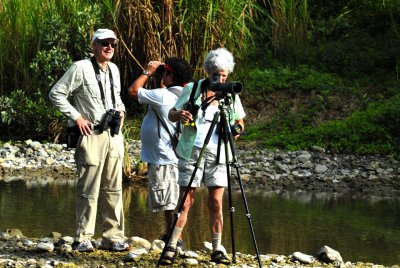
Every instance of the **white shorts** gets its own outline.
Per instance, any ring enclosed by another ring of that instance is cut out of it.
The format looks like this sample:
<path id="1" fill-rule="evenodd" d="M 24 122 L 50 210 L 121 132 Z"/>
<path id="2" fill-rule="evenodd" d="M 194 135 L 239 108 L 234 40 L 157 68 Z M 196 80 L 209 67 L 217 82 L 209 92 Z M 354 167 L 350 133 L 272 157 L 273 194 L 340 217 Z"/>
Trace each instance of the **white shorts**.
<path id="1" fill-rule="evenodd" d="M 196 172 L 195 176 L 190 186 L 191 187 L 200 187 L 202 182 L 203 182 L 206 187 L 213 187 L 217 186 L 222 187 L 228 187 L 226 164 L 224 163 L 217 164 L 216 161 L 217 149 L 209 149 L 207 148 L 201 160 L 199 167 Z M 201 148 L 197 147 L 193 147 L 191 158 L 189 161 L 181 158 L 180 157 L 178 165 L 179 171 L 179 175 L 178 184 L 181 186 L 188 186 L 193 173 L 195 168 L 195 165 L 198 159 L 200 154 Z"/>
<path id="2" fill-rule="evenodd" d="M 179 197 L 179 187 L 177 183 L 178 175 L 178 168 L 176 164 L 164 165 L 152 164 L 148 164 L 148 182 L 149 200 L 150 206 L 153 212 L 163 211 L 170 210 L 174 210 L 177 205 Z"/>

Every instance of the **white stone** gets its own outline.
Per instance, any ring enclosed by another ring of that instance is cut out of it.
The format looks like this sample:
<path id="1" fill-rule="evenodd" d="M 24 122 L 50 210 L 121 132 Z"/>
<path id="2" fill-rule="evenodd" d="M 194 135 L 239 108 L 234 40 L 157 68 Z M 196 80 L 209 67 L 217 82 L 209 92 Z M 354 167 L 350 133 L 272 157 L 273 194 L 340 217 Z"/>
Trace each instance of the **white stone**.
<path id="1" fill-rule="evenodd" d="M 66 242 L 66 243 L 71 244 L 74 242 L 74 238 L 70 236 L 63 236 L 61 239 Z"/>
<path id="2" fill-rule="evenodd" d="M 47 157 L 46 160 L 45 159 L 47 165 L 51 165 L 55 163 L 57 161 L 50 157 Z"/>
<path id="3" fill-rule="evenodd" d="M 135 247 L 141 248 L 145 248 L 146 250 L 150 250 L 152 246 L 152 244 L 147 240 L 143 238 L 136 236 L 134 236 L 129 239 L 130 241 L 130 246 Z"/>
<path id="4" fill-rule="evenodd" d="M 24 241 L 23 239 L 23 245 L 27 247 L 31 247 L 34 246 L 34 242 L 30 241 L 32 240 L 25 239 Z"/>
<path id="5" fill-rule="evenodd" d="M 268 261 L 266 262 L 270 261 L 271 257 L 269 255 L 261 254 L 260 255 L 260 259 L 263 261 Z"/>
<path id="6" fill-rule="evenodd" d="M 207 241 L 206 241 L 204 242 L 203 243 L 203 244 L 206 250 L 211 253 L 213 250 L 212 243 L 211 243 Z M 219 250 L 220 250 L 225 254 L 227 255 L 227 252 L 224 246 L 222 245 L 220 245 Z"/>
<path id="7" fill-rule="evenodd" d="M 46 242 L 40 242 L 39 244 L 38 242 L 37 248 L 39 251 L 43 251 L 52 252 L 54 249 L 54 245 L 52 243 Z"/>
<path id="8" fill-rule="evenodd" d="M 46 157 L 45 158 L 49 157 L 49 154 L 45 151 L 47 150 L 41 149 L 38 151 L 38 155 L 42 157 Z"/>
<path id="9" fill-rule="evenodd" d="M 124 256 L 123 261 L 127 262 L 134 261 L 139 261 L 140 259 L 141 254 L 139 255 L 136 254 L 132 252 L 128 252 L 128 254 Z"/>
<path id="10" fill-rule="evenodd" d="M 65 244 L 61 246 L 60 251 L 63 252 L 72 252 L 72 246 L 69 244 Z"/>
<path id="11" fill-rule="evenodd" d="M 314 172 L 318 174 L 320 174 L 325 173 L 328 168 L 324 165 L 318 164 L 315 166 Z"/>
<path id="12" fill-rule="evenodd" d="M 27 262 L 28 265 L 36 265 L 37 263 L 38 262 L 34 259 L 28 259 Z"/>
<path id="13" fill-rule="evenodd" d="M 161 240 L 154 240 L 151 245 L 151 250 L 157 252 L 162 252 L 163 249 L 165 245 L 165 242 Z"/>
<path id="14" fill-rule="evenodd" d="M 45 238 L 41 238 L 40 241 L 41 242 L 53 243 L 53 239 L 48 237 L 43 237 Z"/>
<path id="15" fill-rule="evenodd" d="M 191 258 L 198 259 L 199 257 L 198 253 L 197 253 L 193 251 L 184 251 L 182 255 L 186 258 Z"/>
<path id="16" fill-rule="evenodd" d="M 313 163 L 312 162 L 308 160 L 309 161 L 307 161 L 300 166 L 303 168 L 307 168 L 308 169 L 313 167 Z"/>
<path id="17" fill-rule="evenodd" d="M 299 171 L 295 170 L 291 172 L 292 175 L 296 177 L 301 177 L 301 175 Z"/>
<path id="18" fill-rule="evenodd" d="M 4 266 L 3 265 L 5 266 L 3 267 L 14 267 L 16 266 L 16 262 L 10 259 L 1 259 L 0 261 L 0 265 Z"/>
<path id="19" fill-rule="evenodd" d="M 0 240 L 6 241 L 10 236 L 8 233 L 4 232 L 0 232 Z"/>
<path id="20" fill-rule="evenodd" d="M 279 263 L 285 260 L 285 256 L 278 256 L 276 257 L 275 257 L 273 261 L 277 263 Z"/>
<path id="21" fill-rule="evenodd" d="M 314 145 L 310 148 L 313 150 L 313 151 L 323 153 L 325 152 L 325 149 L 321 147 Z"/>
<path id="22" fill-rule="evenodd" d="M 197 259 L 187 258 L 189 259 L 184 259 L 184 263 L 188 265 L 198 265 L 198 263 Z"/>
<path id="23" fill-rule="evenodd" d="M 33 142 L 30 144 L 33 150 L 35 151 L 39 151 L 42 147 L 42 145 L 38 142 L 34 141 L 36 142 Z"/>
<path id="24" fill-rule="evenodd" d="M 296 158 L 295 160 L 300 163 L 306 163 L 311 157 L 312 156 L 308 153 L 304 153 L 299 156 L 297 157 Z"/>
<path id="25" fill-rule="evenodd" d="M 203 244 L 205 248 L 206 249 L 211 252 L 212 250 L 212 244 L 209 242 L 205 241 Z"/>
<path id="26" fill-rule="evenodd" d="M 140 255 L 146 254 L 149 252 L 144 248 L 139 248 L 141 249 L 136 249 L 129 251 L 132 252 L 133 254 Z"/>
<path id="27" fill-rule="evenodd" d="M 30 139 L 26 140 L 24 142 L 25 145 L 30 145 L 33 141 Z"/>
<path id="28" fill-rule="evenodd" d="M 278 163 L 278 166 L 279 170 L 287 174 L 291 173 L 290 172 L 290 170 L 288 166 L 287 165 Z"/>
<path id="29" fill-rule="evenodd" d="M 295 252 L 292 254 L 292 258 L 296 260 L 306 264 L 310 264 L 312 263 L 314 259 L 313 256 L 304 254 L 304 253 L 299 252 Z"/>
<path id="30" fill-rule="evenodd" d="M 7 142 L 3 144 L 3 147 L 6 148 L 10 148 L 13 146 L 8 142 Z"/>

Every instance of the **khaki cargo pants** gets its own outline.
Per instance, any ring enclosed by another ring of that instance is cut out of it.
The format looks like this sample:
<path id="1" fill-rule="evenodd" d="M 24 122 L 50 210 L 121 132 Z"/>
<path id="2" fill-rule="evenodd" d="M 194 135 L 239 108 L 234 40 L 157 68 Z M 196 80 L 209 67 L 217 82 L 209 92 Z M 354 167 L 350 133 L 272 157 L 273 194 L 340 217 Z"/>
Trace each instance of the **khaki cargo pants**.
<path id="1" fill-rule="evenodd" d="M 110 130 L 100 133 L 94 131 L 88 136 L 81 136 L 76 147 L 75 158 L 78 176 L 76 207 L 76 215 L 77 227 L 75 240 L 80 242 L 86 239 L 90 239 L 94 235 L 97 211 L 98 208 L 100 218 L 103 240 L 110 242 L 125 240 L 124 231 L 124 224 L 122 186 L 122 167 L 124 151 L 124 146 L 122 134 L 111 136 Z"/>

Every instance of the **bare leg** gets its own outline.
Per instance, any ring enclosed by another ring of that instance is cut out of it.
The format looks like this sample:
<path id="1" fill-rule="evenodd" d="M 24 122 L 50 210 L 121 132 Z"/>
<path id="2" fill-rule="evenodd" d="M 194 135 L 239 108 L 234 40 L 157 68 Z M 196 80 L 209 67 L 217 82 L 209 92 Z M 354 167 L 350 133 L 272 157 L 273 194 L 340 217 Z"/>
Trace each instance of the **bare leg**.
<path id="1" fill-rule="evenodd" d="M 209 222 L 212 241 L 213 246 L 213 250 L 219 250 L 221 243 L 221 236 L 223 228 L 223 216 L 222 209 L 223 205 L 222 204 L 224 191 L 224 187 L 209 187 L 208 190 L 209 191 L 208 198 L 208 205 L 210 216 L 210 222 Z"/>
<path id="2" fill-rule="evenodd" d="M 177 240 L 181 237 L 181 232 L 185 225 L 187 221 L 188 214 L 190 210 L 194 203 L 194 199 L 196 188 L 191 187 L 188 192 L 188 194 L 184 204 L 180 215 L 177 221 L 176 225 L 169 243 L 169 246 L 176 247 Z M 181 201 L 186 190 L 186 187 L 180 187 L 180 196 L 179 205 Z"/>

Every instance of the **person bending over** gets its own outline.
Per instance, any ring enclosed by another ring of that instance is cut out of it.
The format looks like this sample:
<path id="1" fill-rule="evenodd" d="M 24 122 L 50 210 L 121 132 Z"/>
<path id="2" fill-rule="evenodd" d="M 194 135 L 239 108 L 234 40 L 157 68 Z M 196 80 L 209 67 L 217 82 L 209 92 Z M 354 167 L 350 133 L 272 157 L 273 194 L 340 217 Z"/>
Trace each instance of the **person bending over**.
<path id="1" fill-rule="evenodd" d="M 224 187 L 228 186 L 226 165 L 223 160 L 225 146 L 221 146 L 221 160 L 217 163 L 218 136 L 217 127 L 212 130 L 212 135 L 194 179 L 188 189 L 188 185 L 193 172 L 206 136 L 211 126 L 215 113 L 219 111 L 219 99 L 213 99 L 216 93 L 209 89 L 212 82 L 226 83 L 229 74 L 233 71 L 235 65 L 233 55 L 223 47 L 208 52 L 204 64 L 204 69 L 208 77 L 195 83 L 189 83 L 183 90 L 175 105 L 169 112 L 169 119 L 174 122 L 180 121 L 185 125 L 177 149 L 179 160 L 178 166 L 179 170 L 180 199 L 187 190 L 188 194 L 184 202 L 182 211 L 173 230 L 170 241 L 160 259 L 160 264 L 169 265 L 174 262 L 176 255 L 176 248 L 178 239 L 186 223 L 189 212 L 194 203 L 195 191 L 203 183 L 208 189 L 208 195 L 209 225 L 213 250 L 211 257 L 211 261 L 224 264 L 230 263 L 224 248 L 221 244 L 221 240 L 223 228 L 223 221 L 222 204 L 224 192 Z M 238 95 L 234 94 L 234 100 L 229 106 L 230 124 L 239 124 L 243 130 L 245 113 Z M 203 103 L 208 101 L 206 109 L 186 110 L 187 103 L 191 102 L 198 107 Z M 194 96 L 190 97 L 194 89 Z"/>

